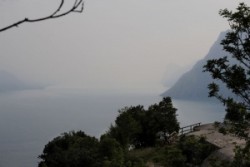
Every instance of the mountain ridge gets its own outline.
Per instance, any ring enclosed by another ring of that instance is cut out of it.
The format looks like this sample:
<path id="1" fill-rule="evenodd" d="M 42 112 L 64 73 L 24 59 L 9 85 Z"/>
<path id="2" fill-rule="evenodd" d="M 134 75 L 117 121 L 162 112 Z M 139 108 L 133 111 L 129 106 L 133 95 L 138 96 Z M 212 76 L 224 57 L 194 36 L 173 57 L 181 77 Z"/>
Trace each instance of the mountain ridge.
<path id="1" fill-rule="evenodd" d="M 220 33 L 217 39 L 209 50 L 206 56 L 202 59 L 198 61 L 197 62 L 192 68 L 192 69 L 182 75 L 171 88 L 167 90 L 163 93 L 160 95 L 164 97 L 169 96 L 175 99 L 182 99 L 189 100 L 187 99 L 204 100 L 211 100 L 215 98 L 209 98 L 208 95 L 209 90 L 208 89 L 208 84 L 214 81 L 208 72 L 203 72 L 203 67 L 209 59 L 213 59 L 221 57 L 225 57 L 226 53 L 223 49 L 224 48 L 220 45 L 222 38 L 223 40 L 226 34 L 226 31 Z M 232 94 L 226 89 L 226 88 L 224 84 L 220 82 L 218 82 L 220 87 L 220 91 L 223 95 L 228 96 Z"/>
<path id="2" fill-rule="evenodd" d="M 5 93 L 9 92 L 25 90 L 34 89 L 42 89 L 43 87 L 41 86 L 29 83 L 26 82 L 20 79 L 16 76 L 15 75 L 4 70 L 0 70 L 0 93 Z"/>

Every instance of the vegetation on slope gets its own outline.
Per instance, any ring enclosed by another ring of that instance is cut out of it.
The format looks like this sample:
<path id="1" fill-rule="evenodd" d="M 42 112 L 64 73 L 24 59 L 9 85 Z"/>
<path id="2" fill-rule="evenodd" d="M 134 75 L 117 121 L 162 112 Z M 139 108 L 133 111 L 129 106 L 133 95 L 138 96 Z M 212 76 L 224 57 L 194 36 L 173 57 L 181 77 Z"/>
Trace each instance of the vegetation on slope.
<path id="1" fill-rule="evenodd" d="M 141 106 L 136 106 L 126 107 L 120 110 L 118 115 L 115 121 L 115 125 L 112 125 L 106 133 L 101 136 L 100 140 L 87 135 L 83 131 L 65 133 L 60 136 L 55 138 L 46 145 L 42 153 L 39 157 L 41 160 L 38 167 L 83 167 L 81 166 L 90 167 L 145 167 L 150 162 L 170 167 L 182 167 L 196 165 L 200 165 L 202 162 L 215 148 L 209 144 L 202 138 L 198 139 L 193 136 L 187 137 L 183 136 L 179 140 L 178 136 L 179 124 L 176 118 L 176 110 L 172 104 L 171 98 L 167 97 L 157 104 L 152 105 L 146 110 Z M 176 136 L 174 139 L 170 140 L 172 136 Z"/>

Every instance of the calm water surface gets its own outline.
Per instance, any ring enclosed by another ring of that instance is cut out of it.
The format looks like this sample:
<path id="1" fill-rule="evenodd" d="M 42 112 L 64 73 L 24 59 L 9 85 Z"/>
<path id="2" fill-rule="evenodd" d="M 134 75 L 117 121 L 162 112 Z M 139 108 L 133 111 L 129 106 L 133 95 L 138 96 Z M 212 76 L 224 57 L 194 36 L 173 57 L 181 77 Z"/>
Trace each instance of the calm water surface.
<path id="1" fill-rule="evenodd" d="M 102 95 L 79 92 L 80 91 L 63 91 L 48 90 L 44 91 L 26 91 L 8 94 L 4 94 L 0 95 L 0 136 L 0 167 L 36 167 L 38 162 L 37 156 L 42 153 L 43 148 L 46 143 L 62 133 L 74 130 L 83 130 L 89 135 L 99 137 L 110 125 L 114 120 L 117 115 L 117 111 L 125 106 L 138 105 L 138 104 L 143 105 L 147 108 L 150 105 L 160 101 L 161 97 L 155 94 L 149 94 L 145 95 L 137 94 L 130 94 Z M 205 123 L 217 121 L 221 121 L 224 115 L 223 108 L 220 104 L 212 103 L 188 101 L 173 100 L 174 105 L 178 110 L 178 118 L 182 126 L 199 122 Z"/>

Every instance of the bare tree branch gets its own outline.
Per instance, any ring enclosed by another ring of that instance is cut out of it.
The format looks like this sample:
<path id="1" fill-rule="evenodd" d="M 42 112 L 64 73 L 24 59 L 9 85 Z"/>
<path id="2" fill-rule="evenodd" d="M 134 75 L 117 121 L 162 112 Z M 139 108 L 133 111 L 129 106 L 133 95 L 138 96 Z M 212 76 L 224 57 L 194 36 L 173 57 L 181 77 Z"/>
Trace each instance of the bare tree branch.
<path id="1" fill-rule="evenodd" d="M 75 1 L 72 7 L 68 10 L 62 13 L 59 13 L 62 8 L 64 4 L 65 0 L 61 0 L 61 2 L 59 6 L 51 15 L 44 17 L 36 19 L 34 19 L 24 18 L 24 19 L 14 23 L 10 25 L 0 29 L 0 33 L 1 32 L 5 31 L 14 27 L 18 27 L 21 24 L 26 23 L 30 23 L 42 21 L 52 19 L 58 18 L 69 14 L 70 13 L 76 12 L 77 13 L 82 13 L 83 9 L 84 9 L 84 5 L 83 0 L 75 0 Z"/>

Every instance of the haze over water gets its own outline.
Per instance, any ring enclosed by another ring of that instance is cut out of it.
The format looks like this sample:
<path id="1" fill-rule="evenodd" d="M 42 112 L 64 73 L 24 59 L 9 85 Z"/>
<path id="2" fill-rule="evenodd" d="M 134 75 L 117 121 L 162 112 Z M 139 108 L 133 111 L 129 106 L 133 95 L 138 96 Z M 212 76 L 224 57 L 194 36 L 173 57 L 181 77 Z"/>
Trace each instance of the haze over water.
<path id="1" fill-rule="evenodd" d="M 146 109 L 150 104 L 158 103 L 162 98 L 156 94 L 100 94 L 102 95 L 85 93 L 78 90 L 74 91 L 70 90 L 66 91 L 58 90 L 39 90 L 37 91 L 24 91 L 13 93 L 0 95 L 0 104 L 1 108 L 0 117 L 0 132 L 1 136 L 0 141 L 0 167 L 32 167 L 37 166 L 38 161 L 37 157 L 42 151 L 46 143 L 62 133 L 74 130 L 81 130 L 85 132 L 89 135 L 98 137 L 106 131 L 110 125 L 116 118 L 118 110 L 126 106 L 137 105 L 144 105 Z M 204 102 L 185 101 L 173 100 L 174 105 L 177 109 L 178 118 L 182 126 L 192 123 L 200 122 L 205 123 L 217 121 L 221 121 L 224 115 L 223 108 L 220 104 L 211 104 Z"/>

